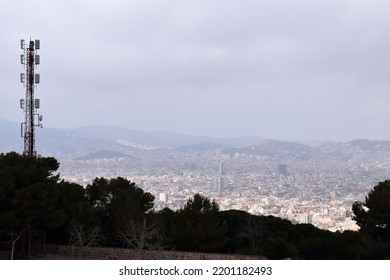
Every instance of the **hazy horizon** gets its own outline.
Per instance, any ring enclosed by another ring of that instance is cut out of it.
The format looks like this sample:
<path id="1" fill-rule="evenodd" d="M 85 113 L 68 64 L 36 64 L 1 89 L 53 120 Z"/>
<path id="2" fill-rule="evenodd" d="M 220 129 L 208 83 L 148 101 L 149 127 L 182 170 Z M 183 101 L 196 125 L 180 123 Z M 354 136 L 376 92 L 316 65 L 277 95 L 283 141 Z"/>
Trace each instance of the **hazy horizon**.
<path id="1" fill-rule="evenodd" d="M 37 135 L 37 140 L 39 143 L 41 133 L 45 132 L 41 130 L 49 129 L 58 130 L 73 130 L 82 129 L 82 128 L 99 126 L 104 127 L 116 127 L 114 128 L 133 130 L 148 133 L 171 133 L 175 135 L 182 136 L 196 137 L 218 139 L 229 139 L 252 138 L 252 137 L 261 139 L 266 140 L 272 140 L 290 142 L 300 143 L 311 146 L 316 146 L 321 145 L 325 143 L 347 143 L 356 140 L 383 141 L 390 141 L 390 139 L 382 138 L 384 139 L 368 138 L 357 138 L 341 140 L 327 139 L 292 139 L 270 138 L 264 137 L 260 135 L 243 135 L 228 137 L 221 137 L 210 135 L 193 134 L 189 133 L 183 133 L 175 131 L 163 130 L 149 130 L 140 128 L 140 129 L 126 127 L 113 124 L 87 124 L 82 126 L 68 127 L 45 127 L 37 129 L 35 131 Z M 15 131 L 19 132 L 20 128 L 19 123 L 23 121 L 8 120 L 0 118 L 0 121 L 12 122 L 15 123 Z M 20 144 L 24 144 L 22 138 L 20 138 Z"/>
<path id="2" fill-rule="evenodd" d="M 389 51 L 390 43 L 390 2 L 382 1 L 322 0 L 313 2 L 308 0 L 217 1 L 139 1 L 85 1 L 5 0 L 0 3 L 0 35 L 2 39 L 0 78 L 2 89 L 0 100 L 0 118 L 19 122 L 23 121 L 23 113 L 19 106 L 19 99 L 24 98 L 25 90 L 19 80 L 19 73 L 24 71 L 20 61 L 20 39 L 41 39 L 41 62 L 35 71 L 41 75 L 41 82 L 35 91 L 35 98 L 40 98 L 44 127 L 72 128 L 90 125 L 111 125 L 147 131 L 166 131 L 188 135 L 196 135 L 222 138 L 253 136 L 290 141 L 349 141 L 356 139 L 389 140 L 390 109 Z"/>

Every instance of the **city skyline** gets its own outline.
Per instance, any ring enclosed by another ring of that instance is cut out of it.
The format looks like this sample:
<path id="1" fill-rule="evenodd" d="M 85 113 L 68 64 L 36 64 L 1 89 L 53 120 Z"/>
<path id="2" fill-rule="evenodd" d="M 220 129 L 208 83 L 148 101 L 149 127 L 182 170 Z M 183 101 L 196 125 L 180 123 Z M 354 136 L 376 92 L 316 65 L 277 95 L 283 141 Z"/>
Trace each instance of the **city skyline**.
<path id="1" fill-rule="evenodd" d="M 161 130 L 190 135 L 221 137 L 254 136 L 291 141 L 323 140 L 346 141 L 361 138 L 384 140 L 390 138 L 387 126 L 390 120 L 390 112 L 386 106 L 390 103 L 388 74 L 390 37 L 388 12 L 390 4 L 384 1 L 365 2 L 361 1 L 256 1 L 185 1 L 150 1 L 146 4 L 140 1 L 95 1 L 92 6 L 88 1 L 6 1 L 0 3 L 2 46 L 0 72 L 0 80 L 3 85 L 0 106 L 0 118 L 20 122 L 24 119 L 18 107 L 19 101 L 24 96 L 24 88 L 19 82 L 19 75 L 24 70 L 19 60 L 21 38 L 41 39 L 41 83 L 35 94 L 40 101 L 44 127 L 71 128 L 94 124 L 113 125 L 149 131 Z"/>

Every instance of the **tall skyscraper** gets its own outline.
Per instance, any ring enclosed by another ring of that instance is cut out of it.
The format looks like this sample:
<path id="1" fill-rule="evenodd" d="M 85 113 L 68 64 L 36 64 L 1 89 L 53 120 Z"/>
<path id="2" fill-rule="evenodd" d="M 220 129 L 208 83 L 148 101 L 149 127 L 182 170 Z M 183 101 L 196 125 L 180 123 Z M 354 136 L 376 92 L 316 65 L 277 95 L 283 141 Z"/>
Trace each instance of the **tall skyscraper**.
<path id="1" fill-rule="evenodd" d="M 282 175 L 285 176 L 287 175 L 287 165 L 285 164 L 280 164 L 278 165 L 277 166 L 277 175 L 280 176 Z"/>
<path id="2" fill-rule="evenodd" d="M 222 195 L 223 189 L 223 177 L 224 173 L 223 166 L 223 162 L 220 161 L 218 167 L 218 172 L 215 178 L 214 183 L 214 191 L 220 193 L 218 194 Z"/>
<path id="3" fill-rule="evenodd" d="M 223 164 L 223 163 L 221 160 L 219 163 L 219 176 L 220 176 L 224 175 Z"/>

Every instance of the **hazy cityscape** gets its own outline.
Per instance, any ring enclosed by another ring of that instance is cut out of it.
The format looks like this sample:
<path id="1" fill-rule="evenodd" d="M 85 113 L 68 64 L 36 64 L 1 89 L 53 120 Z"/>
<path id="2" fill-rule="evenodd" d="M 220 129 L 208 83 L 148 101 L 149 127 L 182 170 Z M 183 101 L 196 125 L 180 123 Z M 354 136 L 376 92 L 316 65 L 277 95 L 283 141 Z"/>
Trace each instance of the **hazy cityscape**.
<path id="1" fill-rule="evenodd" d="M 140 1 L 86 4 L 82 2 L 41 4 L 26 2 L 23 9 L 12 1 L 3 2 L 3 26 L 12 28 L 0 28 L 5 43 L 0 71 L 3 87 L 0 118 L 24 123 L 25 143 L 30 143 L 33 126 L 61 128 L 37 132 L 37 153 L 47 156 L 54 156 L 61 162 L 60 173 L 64 179 L 87 185 L 96 177 L 126 177 L 156 196 L 156 210 L 164 207 L 179 208 L 196 192 L 217 200 L 222 209 L 240 209 L 256 214 L 279 216 L 300 223 L 310 222 L 319 227 L 334 230 L 357 229 L 350 217 L 352 202 L 363 199 L 376 183 L 388 178 L 390 168 L 388 143 L 352 141 L 356 139 L 388 139 L 389 93 L 387 62 L 389 41 L 387 3 L 383 2 L 374 5 L 353 1 L 321 1 L 315 4 L 310 1 L 251 1 L 244 3 L 237 1 L 197 1 L 144 4 Z M 139 133 L 126 138 L 121 135 L 107 139 L 113 132 L 113 128 L 82 135 L 89 124 L 114 125 L 148 131 L 163 130 L 192 135 L 208 135 L 221 138 L 217 142 L 199 137 L 189 143 L 183 143 L 189 138 L 178 134 L 174 142 L 160 140 L 167 135 L 149 133 L 157 142 L 137 138 Z M 1 133 L 0 143 L 2 153 L 13 150 L 21 152 L 20 123 L 1 122 L 6 126 Z M 263 139 L 247 139 L 241 143 L 225 141 L 223 137 L 240 137 L 247 135 L 256 135 L 269 139 L 295 140 L 329 139 L 335 142 L 292 144 L 288 142 L 268 142 Z M 28 29 L 22 22 L 29 18 Z M 27 37 L 35 39 L 27 45 Z M 65 130 L 80 126 L 85 128 Z M 31 144 L 31 154 L 36 154 Z"/>
<path id="2" fill-rule="evenodd" d="M 390 260 L 390 109 L 390 16 L 390 1 L 316 0 L 214 1 L 139 1 L 86 1 L 2 0 L 0 4 L 0 36 L 2 44 L 0 55 L 0 259 L 109 260 L 110 267 L 62 264 L 41 267 L 34 262 L 20 269 L 5 261 L 0 274 L 13 279 L 25 278 L 35 274 L 42 278 L 75 275 L 105 279 L 123 275 L 137 276 L 129 271 L 182 271 L 174 276 L 202 276 L 183 272 L 205 270 L 207 274 L 245 277 L 254 275 L 282 277 L 309 279 L 318 274 L 326 278 L 343 277 L 365 279 L 388 269 L 383 262 L 372 262 L 362 270 L 361 262 L 317 263 L 287 266 L 257 260 Z M 163 274 L 142 274 L 153 279 Z M 199 262 L 181 262 L 175 260 L 203 260 Z M 126 261 L 123 266 L 110 260 Z M 153 264 L 136 261 L 157 260 Z M 235 259 L 248 261 L 232 264 Z"/>
<path id="3" fill-rule="evenodd" d="M 60 162 L 60 174 L 63 179 L 86 186 L 96 177 L 114 178 L 119 176 L 127 178 L 155 196 L 155 211 L 164 208 L 179 209 L 194 194 L 199 193 L 217 201 L 221 210 L 230 209 L 237 209 L 260 215 L 272 215 L 288 219 L 296 223 L 311 223 L 320 228 L 333 231 L 356 230 L 358 226 L 351 220 L 351 208 L 354 201 L 363 200 L 365 196 L 378 182 L 388 179 L 390 168 L 390 142 L 359 140 L 343 143 L 331 142 L 313 145 L 262 139 L 243 139 L 246 145 L 234 146 L 227 143 L 228 139 L 200 139 L 188 137 L 182 144 L 168 145 L 167 142 L 176 143 L 185 136 L 172 134 L 170 139 L 165 139 L 165 146 L 157 146 L 162 141 L 158 134 L 144 132 L 144 138 L 140 141 L 142 132 L 137 131 L 137 138 L 133 131 L 122 129 L 122 138 L 117 138 L 119 128 L 109 127 L 97 127 L 93 129 L 86 128 L 75 131 L 63 131 L 62 142 L 58 142 L 54 132 L 49 130 L 50 139 L 42 139 L 42 156 L 55 156 Z M 252 145 L 247 145 L 251 141 L 258 141 Z M 219 140 L 225 144 L 217 144 Z"/>

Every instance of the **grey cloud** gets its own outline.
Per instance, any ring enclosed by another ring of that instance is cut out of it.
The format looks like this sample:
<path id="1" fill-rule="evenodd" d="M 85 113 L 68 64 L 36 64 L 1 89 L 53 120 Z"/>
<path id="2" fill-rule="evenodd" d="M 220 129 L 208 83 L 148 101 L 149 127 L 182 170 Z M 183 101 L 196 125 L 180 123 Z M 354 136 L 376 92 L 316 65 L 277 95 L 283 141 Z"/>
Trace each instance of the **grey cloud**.
<path id="1" fill-rule="evenodd" d="M 22 118 L 17 106 L 18 99 L 23 97 L 24 90 L 18 82 L 18 73 L 23 70 L 18 63 L 18 39 L 36 37 L 42 40 L 40 73 L 42 82 L 37 89 L 47 126 L 71 127 L 94 123 L 115 124 L 132 128 L 170 130 L 184 133 L 221 136 L 256 135 L 269 138 L 296 139 L 321 139 L 385 138 L 390 136 L 382 127 L 390 117 L 383 105 L 390 101 L 388 75 L 390 34 L 388 13 L 390 6 L 386 1 L 284 1 L 280 0 L 266 1 L 99 1 L 17 1 L 5 0 L 0 5 L 0 32 L 2 43 L 0 77 L 4 90 L 0 117 L 16 120 Z"/>

